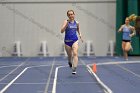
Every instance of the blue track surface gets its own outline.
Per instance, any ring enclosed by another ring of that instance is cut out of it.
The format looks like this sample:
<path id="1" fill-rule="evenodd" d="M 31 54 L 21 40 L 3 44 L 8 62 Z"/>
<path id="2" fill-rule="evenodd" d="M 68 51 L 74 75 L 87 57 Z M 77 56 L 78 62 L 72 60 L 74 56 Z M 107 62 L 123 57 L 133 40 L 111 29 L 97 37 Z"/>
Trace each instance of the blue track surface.
<path id="1" fill-rule="evenodd" d="M 54 83 L 56 71 L 56 67 L 57 68 L 60 67 L 57 73 L 56 88 L 56 92 L 54 93 L 104 93 L 104 92 L 101 86 L 96 80 L 94 76 L 90 74 L 86 67 L 83 63 L 88 64 L 98 63 L 115 62 L 124 61 L 123 58 L 119 57 L 80 57 L 79 63 L 76 75 L 72 75 L 71 72 L 72 72 L 70 68 L 68 67 L 67 62 L 67 58 L 65 57 L 52 57 L 46 58 L 42 57 L 24 58 L 19 58 L 15 57 L 11 58 L 7 58 L 0 58 L 0 90 L 4 90 L 4 92 L 2 93 L 52 93 L 52 89 L 54 88 Z M 140 71 L 139 67 L 140 67 L 139 63 L 134 63 L 136 64 L 127 64 L 107 65 L 98 65 L 97 68 L 97 74 L 102 81 L 114 92 L 112 93 L 139 93 L 140 89 L 139 87 L 140 83 Z M 139 60 L 139 59 L 132 57 L 128 60 L 134 61 Z"/>
<path id="2" fill-rule="evenodd" d="M 99 86 L 99 85 L 95 79 L 95 77 L 94 79 L 84 66 L 79 66 L 79 68 L 77 70 L 77 75 L 72 75 L 71 72 L 70 68 L 64 67 L 65 68 L 60 68 L 58 74 L 57 86 L 56 89 L 57 87 L 56 91 L 58 91 L 55 93 L 64 93 L 64 90 L 67 93 L 90 93 L 92 92 L 97 93 L 101 92 L 99 93 L 103 93 L 100 87 Z"/>
<path id="3" fill-rule="evenodd" d="M 140 63 L 138 64 L 129 64 L 117 65 L 119 64 L 115 65 L 107 65 L 97 66 L 98 68 L 98 72 L 97 74 L 102 81 L 111 89 L 112 89 L 113 93 L 139 93 L 140 91 L 139 84 L 140 86 L 140 70 L 138 68 L 140 67 Z"/>

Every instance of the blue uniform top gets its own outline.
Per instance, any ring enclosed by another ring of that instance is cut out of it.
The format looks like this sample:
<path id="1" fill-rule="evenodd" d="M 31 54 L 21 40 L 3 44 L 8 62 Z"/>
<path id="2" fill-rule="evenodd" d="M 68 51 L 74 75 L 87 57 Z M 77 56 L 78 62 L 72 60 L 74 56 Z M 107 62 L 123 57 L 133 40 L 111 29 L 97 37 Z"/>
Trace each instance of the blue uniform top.
<path id="1" fill-rule="evenodd" d="M 77 24 L 75 20 L 74 20 L 73 24 L 72 22 L 68 22 L 68 26 L 66 27 L 65 34 L 65 42 L 70 42 L 79 40 L 78 39 L 76 31 L 77 33 Z"/>
<path id="2" fill-rule="evenodd" d="M 124 26 L 123 29 L 123 40 L 131 40 L 130 33 L 131 35 L 131 32 L 130 27 Z"/>

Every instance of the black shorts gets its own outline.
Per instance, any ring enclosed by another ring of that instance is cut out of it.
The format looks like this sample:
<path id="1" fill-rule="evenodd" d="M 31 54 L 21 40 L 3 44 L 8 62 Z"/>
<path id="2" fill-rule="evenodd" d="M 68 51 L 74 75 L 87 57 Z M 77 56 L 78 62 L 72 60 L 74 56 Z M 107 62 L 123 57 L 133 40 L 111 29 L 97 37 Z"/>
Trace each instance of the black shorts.
<path id="1" fill-rule="evenodd" d="M 131 40 L 121 40 L 124 42 L 131 42 Z"/>

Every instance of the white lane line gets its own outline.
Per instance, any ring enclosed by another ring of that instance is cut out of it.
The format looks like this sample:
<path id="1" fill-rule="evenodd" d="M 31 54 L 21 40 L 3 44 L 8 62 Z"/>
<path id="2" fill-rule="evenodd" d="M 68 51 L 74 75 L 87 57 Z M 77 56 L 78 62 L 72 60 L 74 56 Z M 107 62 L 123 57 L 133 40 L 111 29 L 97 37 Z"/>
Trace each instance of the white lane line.
<path id="1" fill-rule="evenodd" d="M 140 78 L 140 75 L 135 73 L 135 72 L 132 71 L 127 68 L 124 67 L 120 65 L 116 65 L 119 67 L 127 72 L 128 72 L 139 78 Z"/>
<path id="2" fill-rule="evenodd" d="M 0 82 L 6 78 L 15 71 L 20 67 L 24 65 L 26 61 L 30 60 L 28 59 L 30 58 L 27 59 L 20 64 L 16 66 L 19 66 L 14 69 L 9 73 L 2 78 L 1 77 Z M 17 65 L 12 65 L 8 66 L 3 66 L 0 68 L 10 67 L 15 66 Z"/>
<path id="3" fill-rule="evenodd" d="M 53 83 L 52 93 L 56 93 L 56 88 L 57 80 L 58 72 L 59 68 L 65 67 L 69 67 L 67 66 L 58 66 L 55 70 L 54 82 Z"/>
<path id="4" fill-rule="evenodd" d="M 0 93 L 4 93 L 16 80 L 29 68 L 27 67 L 18 75 L 9 83 L 0 91 Z M 26 59 L 22 64 L 22 65 L 26 63 L 24 62 L 27 62 L 30 58 Z"/>
<path id="5" fill-rule="evenodd" d="M 47 83 L 14 83 L 11 85 L 45 85 Z M 0 85 L 4 85 L 9 83 L 0 83 Z"/>
<path id="6" fill-rule="evenodd" d="M 7 66 L 0 66 L 0 70 L 2 68 L 10 67 L 18 66 L 20 65 L 9 65 Z"/>
<path id="7" fill-rule="evenodd" d="M 63 84 L 61 83 L 57 83 L 58 73 L 58 71 L 60 68 L 69 67 L 68 65 L 64 66 L 60 66 L 56 67 L 55 72 L 54 80 L 53 84 L 52 93 L 56 93 L 56 85 L 59 84 Z M 66 83 L 71 84 L 85 84 L 96 83 L 98 82 L 66 82 Z M 63 83 L 65 84 L 65 82 Z"/>
<path id="8" fill-rule="evenodd" d="M 51 64 L 47 65 L 42 65 L 34 66 L 30 66 L 27 68 L 32 68 L 39 67 L 48 66 L 52 66 L 52 64 L 50 65 Z M 59 66 L 63 64 L 61 64 L 55 64 L 55 66 Z M 66 64 L 65 66 L 67 67 L 69 65 Z M 83 64 L 78 65 L 81 66 Z"/>
<path id="9" fill-rule="evenodd" d="M 52 65 L 42 65 L 38 66 L 33 66 L 27 67 L 14 79 L 6 86 L 0 91 L 0 93 L 4 93 L 3 92 L 4 89 L 6 91 L 18 78 L 28 69 L 38 67 L 50 66 Z M 59 66 L 59 68 L 62 67 L 69 67 L 67 65 L 65 66 Z M 58 72 L 56 69 L 55 73 L 55 77 L 56 77 L 57 77 L 56 73 Z M 58 80 L 56 78 L 53 80 L 56 82 L 55 80 Z M 55 86 L 57 85 L 53 83 L 53 86 Z M 56 91 L 56 89 L 54 88 L 52 89 Z M 58 70 L 58 67 L 57 68 Z"/>
<path id="10" fill-rule="evenodd" d="M 52 75 L 55 62 L 55 57 L 52 63 L 51 69 L 49 74 L 47 82 L 44 93 L 49 93 L 47 92 L 48 90 L 51 78 L 51 74 Z"/>
<path id="11" fill-rule="evenodd" d="M 51 66 L 53 65 L 39 65 L 37 66 L 30 66 L 27 68 L 35 68 L 42 67 Z"/>
<path id="12" fill-rule="evenodd" d="M 87 67 L 89 70 L 88 71 L 92 74 L 93 74 L 96 79 L 101 86 L 105 89 L 105 93 L 113 93 L 111 89 L 101 81 L 99 77 L 93 72 L 89 65 L 87 65 Z"/>
<path id="13" fill-rule="evenodd" d="M 135 73 L 135 72 L 132 71 L 120 65 L 121 64 L 135 64 L 140 63 L 140 61 L 119 61 L 117 62 L 108 62 L 100 63 L 96 63 L 96 65 L 116 65 L 126 71 L 140 78 L 140 75 Z M 88 65 L 93 65 L 91 64 L 90 64 Z"/>
<path id="14" fill-rule="evenodd" d="M 60 83 L 60 82 L 56 84 L 96 84 L 98 82 L 68 82 Z M 11 85 L 45 85 L 47 84 L 43 82 L 41 83 L 14 83 Z M 4 85 L 9 83 L 0 83 L 0 85 Z M 49 83 L 52 85 L 54 83 Z"/>
<path id="15" fill-rule="evenodd" d="M 9 73 L 2 78 L 1 77 L 0 82 L 6 78 L 14 72 L 20 67 L 25 64 L 23 63 L 22 62 L 19 66 L 14 69 Z"/>
<path id="16" fill-rule="evenodd" d="M 98 82 L 66 82 L 60 83 L 60 82 L 56 84 L 94 84 Z"/>
<path id="17" fill-rule="evenodd" d="M 96 65 L 108 65 L 121 64 L 131 64 L 140 63 L 140 61 L 119 61 L 115 62 L 106 62 L 100 63 L 96 63 Z M 94 64 L 90 64 L 88 65 L 92 65 Z"/>
<path id="18" fill-rule="evenodd" d="M 27 67 L 18 75 L 9 83 L 8 84 L 6 83 L 0 83 L 1 84 L 7 84 L 0 92 L 0 93 L 4 93 L 12 84 L 14 84 L 15 81 L 28 69 L 39 67 L 51 66 L 49 65 L 39 65 L 41 66 L 37 66 Z M 42 84 L 44 84 L 43 82 Z M 15 82 L 15 84 L 16 84 L 16 83 Z M 34 84 L 35 84 L 35 83 L 34 82 Z M 39 84 L 39 83 L 38 82 L 38 84 Z M 45 84 L 46 84 L 46 83 L 45 82 Z"/>
<path id="19" fill-rule="evenodd" d="M 28 67 L 26 68 L 18 75 L 7 85 L 0 91 L 0 93 L 4 93 L 16 80 L 28 69 Z"/>
<path id="20" fill-rule="evenodd" d="M 9 67 L 20 66 L 18 65 L 9 65 L 7 66 L 1 66 L 0 68 L 4 68 Z M 44 66 L 52 66 L 50 65 L 40 65 L 38 66 L 29 66 L 29 68 L 39 67 Z M 26 66 L 26 65 L 27 64 L 23 65 Z M 60 65 L 62 64 L 57 64 Z M 27 65 L 27 67 L 28 67 L 28 66 Z"/>
<path id="21" fill-rule="evenodd" d="M 88 70 L 89 73 L 94 76 L 99 84 L 104 88 L 104 92 L 107 93 L 113 93 L 111 89 L 101 81 L 99 77 L 94 73 L 89 65 L 86 65 L 86 63 L 84 61 L 80 60 L 83 65 L 85 65 Z"/>

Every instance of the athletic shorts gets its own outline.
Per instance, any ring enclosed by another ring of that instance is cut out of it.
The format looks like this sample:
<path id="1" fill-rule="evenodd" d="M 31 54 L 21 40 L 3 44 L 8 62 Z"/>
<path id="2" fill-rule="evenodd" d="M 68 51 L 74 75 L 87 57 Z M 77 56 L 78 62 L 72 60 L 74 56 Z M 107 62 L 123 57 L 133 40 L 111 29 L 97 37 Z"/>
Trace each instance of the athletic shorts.
<path id="1" fill-rule="evenodd" d="M 131 40 L 121 40 L 124 42 L 131 42 Z"/>
<path id="2" fill-rule="evenodd" d="M 72 41 L 68 42 L 64 41 L 66 45 L 70 46 L 71 48 L 72 46 L 77 40 Z"/>

